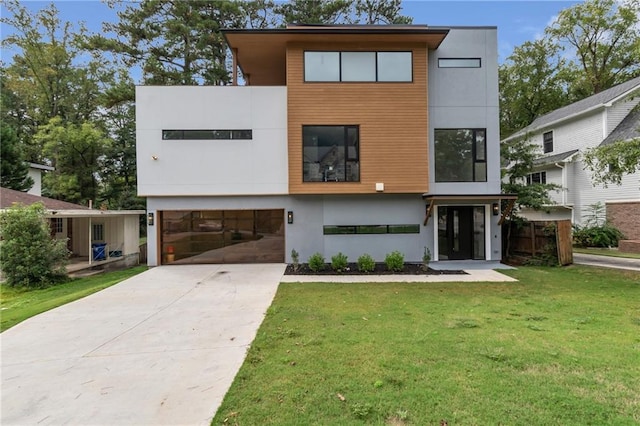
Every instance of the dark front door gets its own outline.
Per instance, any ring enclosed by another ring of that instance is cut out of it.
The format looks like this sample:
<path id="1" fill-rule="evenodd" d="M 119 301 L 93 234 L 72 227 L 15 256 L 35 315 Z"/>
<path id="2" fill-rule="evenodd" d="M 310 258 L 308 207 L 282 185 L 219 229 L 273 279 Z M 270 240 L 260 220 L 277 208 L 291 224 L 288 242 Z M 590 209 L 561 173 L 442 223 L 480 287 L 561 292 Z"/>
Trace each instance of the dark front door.
<path id="1" fill-rule="evenodd" d="M 439 260 L 485 259 L 484 246 L 484 207 L 468 206 L 440 206 L 438 209 L 438 230 Z"/>

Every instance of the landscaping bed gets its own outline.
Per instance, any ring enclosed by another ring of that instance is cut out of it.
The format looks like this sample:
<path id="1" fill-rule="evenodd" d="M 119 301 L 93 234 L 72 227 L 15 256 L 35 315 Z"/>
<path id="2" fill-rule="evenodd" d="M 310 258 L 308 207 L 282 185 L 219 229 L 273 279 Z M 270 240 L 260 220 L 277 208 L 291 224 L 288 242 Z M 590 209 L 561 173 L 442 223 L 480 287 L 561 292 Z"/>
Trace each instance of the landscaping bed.
<path id="1" fill-rule="evenodd" d="M 464 270 L 436 270 L 428 267 L 426 272 L 422 264 L 414 263 L 405 263 L 401 271 L 390 271 L 384 263 L 376 263 L 373 272 L 361 272 L 356 263 L 349 263 L 343 272 L 338 272 L 332 269 L 330 264 L 325 265 L 325 269 L 318 271 L 312 271 L 307 264 L 300 264 L 296 270 L 293 265 L 289 264 L 285 271 L 285 275 L 468 275 Z"/>

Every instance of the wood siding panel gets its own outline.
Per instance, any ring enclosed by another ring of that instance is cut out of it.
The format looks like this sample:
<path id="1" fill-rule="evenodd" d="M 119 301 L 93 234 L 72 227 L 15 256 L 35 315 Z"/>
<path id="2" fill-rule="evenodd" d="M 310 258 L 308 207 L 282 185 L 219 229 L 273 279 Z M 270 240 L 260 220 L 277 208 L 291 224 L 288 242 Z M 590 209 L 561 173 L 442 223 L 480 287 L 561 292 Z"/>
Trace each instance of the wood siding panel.
<path id="1" fill-rule="evenodd" d="M 385 184 L 384 193 L 423 193 L 428 191 L 428 156 L 427 49 L 425 45 L 339 45 L 288 46 L 287 55 L 289 183 L 289 192 L 293 194 L 328 194 L 375 193 L 375 183 L 380 182 Z M 388 50 L 413 51 L 413 83 L 304 83 L 303 54 L 304 50 L 381 51 Z M 302 173 L 302 125 L 360 125 L 360 182 L 304 183 Z"/>

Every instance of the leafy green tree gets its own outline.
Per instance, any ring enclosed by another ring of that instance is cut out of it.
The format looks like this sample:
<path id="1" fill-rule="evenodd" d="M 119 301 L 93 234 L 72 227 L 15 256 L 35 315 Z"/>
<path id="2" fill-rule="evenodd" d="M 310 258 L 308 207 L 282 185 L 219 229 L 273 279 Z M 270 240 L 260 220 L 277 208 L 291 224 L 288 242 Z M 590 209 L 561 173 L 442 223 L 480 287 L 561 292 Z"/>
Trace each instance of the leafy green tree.
<path id="1" fill-rule="evenodd" d="M 64 199 L 70 202 L 85 204 L 90 200 L 97 200 L 99 193 L 98 177 L 104 160 L 104 155 L 110 142 L 99 128 L 88 122 L 78 125 L 63 122 L 60 118 L 56 117 L 40 128 L 34 139 L 44 147 L 44 154 L 50 159 L 55 171 L 46 175 L 44 181 L 47 195 L 56 198 Z"/>
<path id="2" fill-rule="evenodd" d="M 620 185 L 624 175 L 634 173 L 640 170 L 640 137 L 625 141 L 619 141 L 587 150 L 584 155 L 584 161 L 587 168 L 593 173 L 592 178 L 593 185 L 602 184 L 606 187 L 610 184 Z"/>
<path id="3" fill-rule="evenodd" d="M 505 137 L 531 124 L 535 118 L 563 106 L 566 102 L 566 73 L 562 73 L 566 66 L 566 61 L 559 57 L 559 45 L 549 40 L 542 39 L 531 42 L 527 42 L 515 48 L 513 52 L 499 69 L 501 129 L 501 136 Z"/>
<path id="4" fill-rule="evenodd" d="M 0 264 L 8 286 L 43 287 L 66 279 L 66 266 L 68 258 L 65 240 L 55 240 L 50 237 L 50 227 L 45 216 L 46 212 L 43 204 L 37 203 L 30 206 L 24 206 L 16 205 L 0 213 Z"/>
<path id="5" fill-rule="evenodd" d="M 32 187 L 34 183 L 32 178 L 28 176 L 29 166 L 25 159 L 14 131 L 8 126 L 3 123 L 0 126 L 0 183 L 2 187 L 20 191 L 27 191 Z"/>
<path id="6" fill-rule="evenodd" d="M 532 143 L 528 137 L 520 138 L 501 144 L 502 178 L 502 193 L 518 195 L 513 207 L 508 213 L 507 243 L 505 249 L 506 258 L 510 256 L 510 249 L 511 233 L 514 226 L 518 226 L 524 219 L 517 214 L 524 208 L 539 210 L 545 210 L 554 203 L 549 194 L 552 191 L 561 189 L 559 185 L 536 183 L 527 184 L 526 176 L 534 171 L 534 159 L 539 157 L 538 146 Z"/>
<path id="7" fill-rule="evenodd" d="M 352 7 L 352 2 L 348 0 L 291 0 L 291 1 L 280 3 L 274 8 L 274 12 L 280 16 L 284 24 L 338 24 L 351 22 L 350 14 Z"/>
<path id="8" fill-rule="evenodd" d="M 516 194 L 518 198 L 512 211 L 512 215 L 517 215 L 517 212 L 523 208 L 527 208 L 537 210 L 544 210 L 554 203 L 549 194 L 551 191 L 555 191 L 561 189 L 559 185 L 551 184 L 533 183 L 527 184 L 526 177 L 534 171 L 534 160 L 540 156 L 539 147 L 531 142 L 529 137 L 520 138 L 501 144 L 502 176 L 502 193 Z"/>
<path id="9" fill-rule="evenodd" d="M 66 122 L 79 123 L 96 119 L 103 68 L 101 62 L 94 60 L 83 60 L 85 53 L 80 46 L 87 32 L 82 25 L 76 28 L 69 22 L 62 22 L 58 16 L 58 11 L 53 3 L 41 10 L 34 13 L 15 0 L 5 2 L 5 6 L 10 13 L 1 18 L 1 22 L 14 28 L 16 32 L 3 39 L 2 46 L 17 49 L 18 53 L 13 56 L 11 64 L 4 71 L 3 91 L 7 91 L 3 105 L 3 115 L 13 121 L 19 123 L 16 132 L 20 140 L 25 146 L 25 153 L 30 161 L 43 162 L 42 146 L 35 144 L 33 138 L 39 126 L 45 124 L 53 117 L 60 117 Z"/>
<path id="10" fill-rule="evenodd" d="M 355 13 L 358 18 L 358 22 L 362 24 L 411 24 L 413 20 L 408 16 L 401 15 L 402 5 L 402 0 L 356 0 L 353 5 L 355 10 Z"/>
<path id="11" fill-rule="evenodd" d="M 576 57 L 572 64 L 573 72 L 575 80 L 571 88 L 576 100 L 599 92 L 640 74 L 640 0 L 588 0 L 561 11 L 553 24 L 546 29 L 547 37 L 558 40 L 564 48 L 569 49 Z"/>

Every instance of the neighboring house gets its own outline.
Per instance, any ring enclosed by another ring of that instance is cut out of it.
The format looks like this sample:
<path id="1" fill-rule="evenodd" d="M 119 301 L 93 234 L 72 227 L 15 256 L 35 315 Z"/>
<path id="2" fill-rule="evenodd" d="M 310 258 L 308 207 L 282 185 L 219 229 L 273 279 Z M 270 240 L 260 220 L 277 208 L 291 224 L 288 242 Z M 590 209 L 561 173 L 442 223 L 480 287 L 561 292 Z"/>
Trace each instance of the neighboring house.
<path id="1" fill-rule="evenodd" d="M 353 261 L 366 252 L 381 262 L 390 251 L 400 250 L 408 261 L 420 261 L 426 247 L 436 262 L 451 259 L 501 260 L 500 199 L 513 197 L 500 195 L 497 53 L 497 29 L 493 27 L 361 26 L 295 26 L 280 29 L 223 31 L 234 58 L 234 86 L 196 87 L 136 87 L 138 194 L 147 198 L 148 221 L 148 261 L 150 265 L 173 263 L 291 262 L 291 250 L 297 250 L 302 261 L 318 251 L 328 260 L 340 251 Z M 240 68 L 245 86 L 236 86 Z"/>
<path id="2" fill-rule="evenodd" d="M 116 211 L 90 209 L 84 206 L 4 188 L 0 188 L 0 210 L 5 210 L 16 204 L 31 205 L 39 202 L 43 204 L 47 212 L 53 238 L 67 240 L 67 248 L 71 253 L 73 259 L 86 260 L 89 265 L 99 261 L 120 262 L 127 266 L 137 264 L 139 256 L 139 216 L 146 212 L 142 210 Z"/>
<path id="3" fill-rule="evenodd" d="M 55 170 L 53 167 L 35 163 L 29 163 L 28 177 L 32 178 L 34 184 L 26 193 L 37 196 L 42 196 L 42 174 L 47 171 L 51 171 Z"/>
<path id="4" fill-rule="evenodd" d="M 589 206 L 599 202 L 606 204 L 608 213 L 613 207 L 620 219 L 628 223 L 622 230 L 628 238 L 638 239 L 640 226 L 640 171 L 624 176 L 620 185 L 610 184 L 606 188 L 602 185 L 593 185 L 591 172 L 585 168 L 581 155 L 585 150 L 620 140 L 628 140 L 637 136 L 640 125 L 640 77 L 638 77 L 537 118 L 532 124 L 508 137 L 504 141 L 527 137 L 540 148 L 541 155 L 535 162 L 534 172 L 527 178 L 527 182 L 556 183 L 564 189 L 550 193 L 556 204 L 549 206 L 549 212 L 527 210 L 520 212 L 530 220 L 539 220 L 571 219 L 574 224 L 584 225 L 592 211 Z"/>

